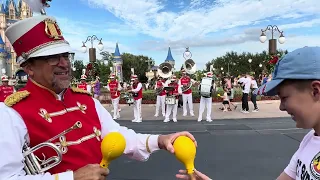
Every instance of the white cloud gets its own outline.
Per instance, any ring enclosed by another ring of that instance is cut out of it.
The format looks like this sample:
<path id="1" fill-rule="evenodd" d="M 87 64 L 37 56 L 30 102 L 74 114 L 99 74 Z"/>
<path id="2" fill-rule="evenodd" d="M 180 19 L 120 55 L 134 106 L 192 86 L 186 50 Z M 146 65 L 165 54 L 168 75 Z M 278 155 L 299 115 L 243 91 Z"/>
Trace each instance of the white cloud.
<path id="1" fill-rule="evenodd" d="M 98 38 L 102 38 L 102 42 L 104 46 L 103 51 L 107 51 L 113 53 L 115 49 L 116 42 L 110 41 L 106 41 L 104 37 L 108 34 L 112 33 L 124 35 L 120 33 L 126 32 L 126 36 L 131 33 L 132 34 L 136 33 L 123 30 L 116 31 L 117 28 L 104 28 L 107 26 L 101 25 L 97 25 L 81 21 L 76 21 L 66 18 L 57 17 L 57 20 L 60 27 L 61 28 L 65 38 L 70 44 L 72 48 L 75 53 L 75 60 L 83 60 L 85 63 L 89 62 L 89 57 L 88 52 L 84 53 L 81 51 L 82 42 L 86 41 L 87 37 L 91 36 L 96 34 Z M 128 52 L 133 51 L 129 47 L 119 42 L 119 46 L 122 52 Z M 96 49 L 97 55 L 97 59 L 101 59 L 100 51 L 96 48 L 99 41 L 94 39 L 93 45 Z M 87 48 L 92 47 L 89 40 L 86 44 Z M 101 29 L 105 29 L 102 32 Z M 116 26 L 111 26 L 114 27 Z"/>
<path id="2" fill-rule="evenodd" d="M 282 19 L 302 17 L 312 14 L 320 14 L 320 7 L 318 4 L 318 0 L 270 0 L 217 0 L 210 4 L 205 0 L 192 0 L 190 8 L 184 11 L 177 13 L 166 11 L 164 4 L 158 0 L 137 0 L 133 1 L 129 0 L 120 0 L 116 1 L 112 0 L 86 0 L 97 7 L 104 8 L 134 28 L 148 35 L 158 38 L 162 38 L 166 40 L 179 40 L 192 37 L 202 36 L 208 33 L 217 32 L 226 29 L 254 24 L 258 21 L 261 21 L 271 17 L 276 17 Z M 199 4 L 203 6 L 196 8 L 191 7 L 198 7 Z"/>

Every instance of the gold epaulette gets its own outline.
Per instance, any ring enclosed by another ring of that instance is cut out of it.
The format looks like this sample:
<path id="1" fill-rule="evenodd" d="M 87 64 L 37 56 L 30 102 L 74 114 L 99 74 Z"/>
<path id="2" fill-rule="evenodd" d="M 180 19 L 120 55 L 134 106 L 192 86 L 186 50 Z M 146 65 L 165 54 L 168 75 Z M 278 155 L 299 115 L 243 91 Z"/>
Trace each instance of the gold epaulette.
<path id="1" fill-rule="evenodd" d="M 91 96 L 93 95 L 89 92 L 85 90 L 79 88 L 73 87 L 71 89 L 73 92 L 87 94 Z"/>
<path id="2" fill-rule="evenodd" d="M 19 91 L 12 94 L 7 97 L 4 102 L 6 106 L 11 107 L 22 100 L 23 99 L 29 96 L 30 94 L 30 92 L 26 90 L 22 91 Z"/>

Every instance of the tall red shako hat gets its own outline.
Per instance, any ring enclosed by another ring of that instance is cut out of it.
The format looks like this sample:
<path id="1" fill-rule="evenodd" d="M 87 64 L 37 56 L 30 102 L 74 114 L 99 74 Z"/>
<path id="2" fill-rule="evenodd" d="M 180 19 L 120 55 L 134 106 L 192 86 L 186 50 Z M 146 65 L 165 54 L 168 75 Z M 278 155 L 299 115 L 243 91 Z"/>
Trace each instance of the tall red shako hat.
<path id="1" fill-rule="evenodd" d="M 19 21 L 15 23 L 8 28 L 5 33 L 8 39 L 12 45 L 17 55 L 17 63 L 21 65 L 30 58 L 35 57 L 46 56 L 64 53 L 71 52 L 71 48 L 68 42 L 64 38 L 55 18 L 44 15 L 39 15 L 41 16 L 36 16 Z"/>

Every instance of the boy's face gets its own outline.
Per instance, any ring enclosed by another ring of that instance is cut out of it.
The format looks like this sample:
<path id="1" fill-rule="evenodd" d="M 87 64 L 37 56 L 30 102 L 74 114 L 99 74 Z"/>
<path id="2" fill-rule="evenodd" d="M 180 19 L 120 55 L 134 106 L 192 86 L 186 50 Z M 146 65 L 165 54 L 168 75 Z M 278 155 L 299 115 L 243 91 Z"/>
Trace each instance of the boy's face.
<path id="1" fill-rule="evenodd" d="M 297 85 L 286 83 L 278 87 L 278 94 L 280 98 L 281 102 L 279 108 L 282 111 L 286 111 L 290 114 L 292 118 L 296 123 L 296 128 L 302 128 L 307 129 L 316 128 L 320 123 L 320 116 L 318 112 L 320 108 L 320 81 L 313 81 L 318 83 L 318 85 L 312 86 L 313 82 L 309 84 L 311 85 L 302 90 L 297 89 Z"/>

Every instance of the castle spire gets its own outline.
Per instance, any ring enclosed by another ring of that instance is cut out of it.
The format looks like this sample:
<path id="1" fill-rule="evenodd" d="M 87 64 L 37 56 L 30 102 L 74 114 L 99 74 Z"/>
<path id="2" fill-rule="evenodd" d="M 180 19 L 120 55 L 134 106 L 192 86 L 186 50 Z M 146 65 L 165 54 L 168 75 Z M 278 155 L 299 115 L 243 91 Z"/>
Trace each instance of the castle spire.
<path id="1" fill-rule="evenodd" d="M 114 61 L 121 61 L 122 63 L 122 60 L 118 45 L 118 43 L 116 43 L 116 46 L 114 56 Z"/>
<path id="2" fill-rule="evenodd" d="M 175 61 L 173 57 L 172 56 L 171 49 L 169 46 L 167 57 L 165 61 L 166 62 L 167 62 L 173 65 L 174 66 L 175 65 Z"/>

